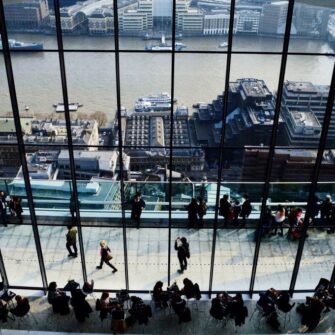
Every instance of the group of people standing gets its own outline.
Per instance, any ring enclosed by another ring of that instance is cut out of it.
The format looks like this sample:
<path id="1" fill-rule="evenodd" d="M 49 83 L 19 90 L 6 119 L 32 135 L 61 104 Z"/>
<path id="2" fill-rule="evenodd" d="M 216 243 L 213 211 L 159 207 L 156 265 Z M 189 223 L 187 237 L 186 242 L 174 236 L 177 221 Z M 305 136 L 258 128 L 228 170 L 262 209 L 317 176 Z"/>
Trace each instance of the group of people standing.
<path id="1" fill-rule="evenodd" d="M 248 218 L 252 211 L 252 206 L 248 194 L 243 195 L 244 200 L 242 204 L 237 198 L 233 198 L 231 202 L 229 201 L 229 197 L 226 193 L 220 200 L 219 205 L 219 215 L 224 217 L 224 226 L 226 227 L 229 222 L 232 222 L 235 226 L 239 225 L 238 218 L 241 217 L 242 221 L 241 226 L 245 226 L 246 222 L 246 218 Z"/>
<path id="2" fill-rule="evenodd" d="M 6 196 L 6 194 L 4 191 L 0 191 L 0 205 L 1 219 L 1 223 L 6 227 L 10 216 L 15 217 L 16 217 L 21 225 L 23 223 L 22 212 L 23 212 L 21 204 L 21 198 L 17 196 Z"/>
<path id="3" fill-rule="evenodd" d="M 204 222 L 203 218 L 206 214 L 207 210 L 207 206 L 205 201 L 204 201 L 202 197 L 198 197 L 196 200 L 196 198 L 192 198 L 188 206 L 187 204 L 188 218 L 188 228 L 194 228 L 203 227 Z"/>

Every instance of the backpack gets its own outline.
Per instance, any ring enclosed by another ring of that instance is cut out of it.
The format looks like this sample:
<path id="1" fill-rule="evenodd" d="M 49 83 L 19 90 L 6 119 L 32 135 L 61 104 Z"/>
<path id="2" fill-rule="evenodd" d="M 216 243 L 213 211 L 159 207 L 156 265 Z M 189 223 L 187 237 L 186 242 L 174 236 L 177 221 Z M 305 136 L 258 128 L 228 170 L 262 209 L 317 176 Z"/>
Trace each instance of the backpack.
<path id="1" fill-rule="evenodd" d="M 183 247 L 185 251 L 186 257 L 189 258 L 190 258 L 190 255 L 189 244 L 187 243 L 183 245 Z"/>

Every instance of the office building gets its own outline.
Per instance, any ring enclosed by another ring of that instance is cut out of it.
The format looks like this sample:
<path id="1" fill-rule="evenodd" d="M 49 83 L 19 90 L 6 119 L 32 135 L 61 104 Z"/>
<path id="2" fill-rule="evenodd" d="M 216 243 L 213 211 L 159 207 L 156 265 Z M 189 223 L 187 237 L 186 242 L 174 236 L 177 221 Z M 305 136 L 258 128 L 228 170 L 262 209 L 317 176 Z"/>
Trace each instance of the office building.
<path id="1" fill-rule="evenodd" d="M 284 34 L 286 22 L 288 5 L 287 1 L 279 1 L 268 4 L 264 4 L 262 12 L 260 19 L 259 28 L 259 34 L 270 35 Z"/>
<path id="2" fill-rule="evenodd" d="M 9 30 L 26 31 L 36 31 L 42 28 L 43 25 L 47 24 L 49 15 L 49 9 L 47 0 L 26 0 L 22 1 L 5 1 L 5 7 L 6 23 Z"/>

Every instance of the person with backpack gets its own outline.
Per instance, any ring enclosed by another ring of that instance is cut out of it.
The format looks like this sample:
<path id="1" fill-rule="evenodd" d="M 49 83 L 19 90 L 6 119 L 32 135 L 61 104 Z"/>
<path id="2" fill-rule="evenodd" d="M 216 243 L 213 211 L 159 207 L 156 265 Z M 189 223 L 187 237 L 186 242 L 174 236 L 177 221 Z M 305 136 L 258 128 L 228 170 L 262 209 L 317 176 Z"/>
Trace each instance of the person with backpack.
<path id="1" fill-rule="evenodd" d="M 187 269 L 187 258 L 191 258 L 190 257 L 189 245 L 186 238 L 185 237 L 179 238 L 181 237 L 177 237 L 175 241 L 175 245 L 174 247 L 177 252 L 177 256 L 180 264 L 180 270 L 178 270 L 179 273 L 183 273 L 183 271 Z"/>
<path id="2" fill-rule="evenodd" d="M 191 321 L 191 315 L 190 310 L 187 306 L 186 308 L 186 301 L 183 299 L 182 299 L 180 294 L 176 292 L 176 293 L 173 294 L 171 304 L 172 308 L 179 318 L 179 324 L 181 324 L 183 322 L 187 322 Z"/>
<path id="3" fill-rule="evenodd" d="M 110 261 L 113 257 L 109 248 L 107 245 L 106 241 L 102 240 L 101 242 L 100 240 L 100 248 L 101 246 L 100 253 L 101 258 L 100 263 L 100 265 L 95 268 L 99 269 L 103 269 L 102 268 L 103 263 L 105 263 L 114 270 L 112 272 L 114 273 L 118 271 L 114 266 L 114 265 L 110 263 Z"/>
<path id="4" fill-rule="evenodd" d="M 244 227 L 246 223 L 246 218 L 248 218 L 252 211 L 252 208 L 250 200 L 248 194 L 246 194 L 243 196 L 245 200 L 244 201 L 242 204 L 240 215 L 240 216 L 242 219 L 242 226 Z"/>
<path id="5" fill-rule="evenodd" d="M 68 251 L 69 252 L 68 257 L 76 257 L 78 256 L 77 251 L 76 238 L 77 232 L 77 228 L 71 225 L 69 225 L 68 228 L 68 232 L 66 235 L 66 247 Z M 72 253 L 71 247 L 73 247 L 73 251 L 74 250 Z"/>
<path id="6" fill-rule="evenodd" d="M 202 197 L 198 197 L 198 211 L 199 223 L 199 227 L 203 227 L 204 223 L 203 217 L 206 215 L 207 211 L 207 207 L 206 203 L 203 199 Z"/>

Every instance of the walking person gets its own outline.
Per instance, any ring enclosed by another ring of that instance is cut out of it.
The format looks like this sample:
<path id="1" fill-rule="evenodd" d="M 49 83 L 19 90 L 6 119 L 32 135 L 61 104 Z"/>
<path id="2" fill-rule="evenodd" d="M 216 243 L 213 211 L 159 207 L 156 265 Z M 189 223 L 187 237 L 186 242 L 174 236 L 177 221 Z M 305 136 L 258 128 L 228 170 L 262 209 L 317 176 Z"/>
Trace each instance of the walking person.
<path id="1" fill-rule="evenodd" d="M 68 257 L 77 257 L 77 247 L 76 243 L 77 229 L 76 227 L 69 225 L 68 227 L 68 231 L 66 235 L 66 247 L 68 251 L 69 252 Z M 73 253 L 71 247 L 73 247 Z"/>
<path id="2" fill-rule="evenodd" d="M 192 198 L 188 206 L 187 204 L 188 216 L 188 228 L 193 228 L 197 226 L 198 218 L 198 208 L 199 208 L 197 200 L 194 198 Z"/>
<path id="3" fill-rule="evenodd" d="M 118 271 L 110 262 L 110 261 L 113 257 L 109 248 L 107 245 L 106 241 L 102 240 L 101 242 L 100 240 L 100 248 L 101 246 L 100 253 L 101 256 L 100 265 L 95 268 L 99 269 L 103 269 L 102 268 L 104 262 L 106 264 L 114 270 L 112 272 L 114 273 Z"/>
<path id="4" fill-rule="evenodd" d="M 179 273 L 183 273 L 187 268 L 187 258 L 190 258 L 189 243 L 188 243 L 186 238 L 184 237 L 177 237 L 175 241 L 175 245 L 174 247 L 177 252 L 177 256 L 180 264 L 180 270 L 178 270 Z"/>
<path id="5" fill-rule="evenodd" d="M 248 194 L 244 194 L 244 199 L 245 199 L 242 205 L 240 216 L 242 219 L 242 226 L 245 227 L 246 222 L 246 218 L 248 218 L 252 211 L 252 208 L 250 200 Z"/>
<path id="6" fill-rule="evenodd" d="M 134 222 L 135 221 L 137 229 L 139 229 L 140 223 L 140 219 L 142 211 L 145 207 L 146 205 L 144 201 L 144 200 L 141 199 L 141 192 L 137 192 L 134 197 L 130 202 L 132 206 L 131 213 L 131 218 Z"/>
<path id="7" fill-rule="evenodd" d="M 203 227 L 204 223 L 203 217 L 206 215 L 207 211 L 207 206 L 205 201 L 202 197 L 198 197 L 198 211 L 199 223 L 199 227 Z"/>
<path id="8" fill-rule="evenodd" d="M 5 226 L 7 226 L 7 204 L 5 198 L 6 200 L 5 194 L 2 190 L 0 193 L 0 203 L 1 219 L 1 223 Z"/>

